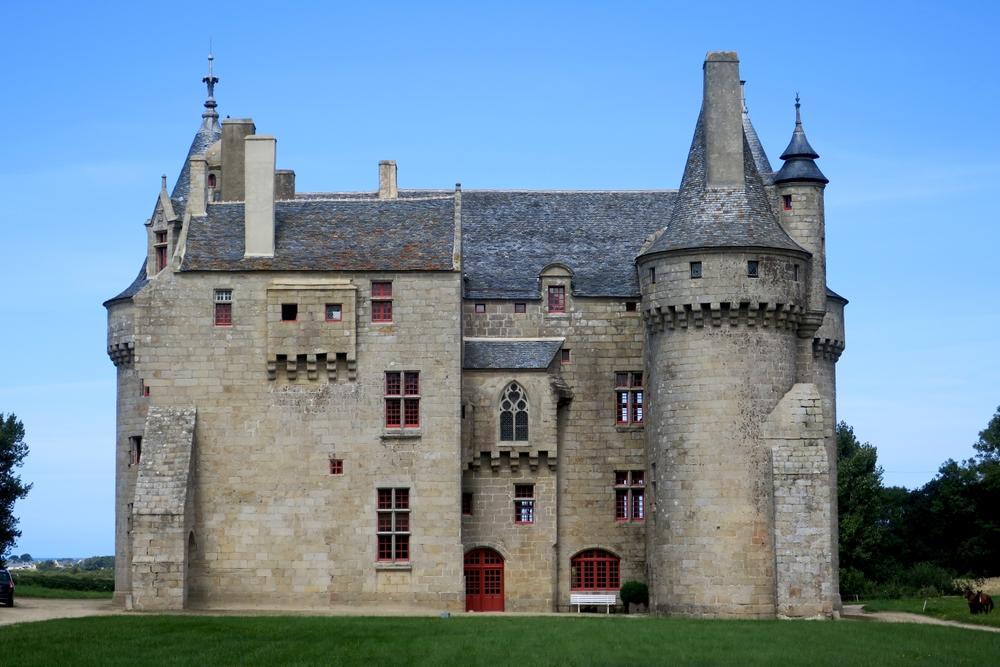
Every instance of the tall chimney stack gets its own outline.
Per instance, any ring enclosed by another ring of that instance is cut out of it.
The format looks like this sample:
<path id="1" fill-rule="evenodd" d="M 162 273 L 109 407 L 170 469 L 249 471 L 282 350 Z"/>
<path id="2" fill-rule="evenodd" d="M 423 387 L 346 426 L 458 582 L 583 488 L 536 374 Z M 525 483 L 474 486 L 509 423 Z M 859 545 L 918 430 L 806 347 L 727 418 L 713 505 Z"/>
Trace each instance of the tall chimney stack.
<path id="1" fill-rule="evenodd" d="M 222 201 L 244 201 L 244 168 L 245 163 L 244 146 L 244 138 L 255 133 L 255 125 L 251 119 L 236 119 L 226 118 L 222 124 L 222 172 L 221 197 Z"/>
<path id="2" fill-rule="evenodd" d="M 275 186 L 276 140 L 273 136 L 259 135 L 249 135 L 244 138 L 245 158 L 245 257 L 274 257 L 275 220 Z"/>
<path id="3" fill-rule="evenodd" d="M 707 54 L 704 67 L 703 131 L 705 136 L 706 186 L 710 188 L 742 188 L 744 184 L 744 146 L 739 61 L 735 51 L 714 51 Z"/>
<path id="4" fill-rule="evenodd" d="M 398 197 L 397 180 L 397 166 L 395 160 L 383 160 L 379 162 L 379 191 L 378 195 L 379 199 L 394 199 Z"/>

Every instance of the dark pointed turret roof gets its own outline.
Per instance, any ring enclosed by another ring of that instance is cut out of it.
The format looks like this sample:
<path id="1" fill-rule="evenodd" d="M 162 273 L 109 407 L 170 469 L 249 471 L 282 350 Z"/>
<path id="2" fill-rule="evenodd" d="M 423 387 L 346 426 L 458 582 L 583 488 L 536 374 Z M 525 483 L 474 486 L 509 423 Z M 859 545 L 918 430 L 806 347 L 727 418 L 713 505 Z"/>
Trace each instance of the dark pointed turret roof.
<path id="1" fill-rule="evenodd" d="M 221 129 L 217 107 L 217 103 L 214 98 L 214 86 L 220 80 L 214 75 L 212 64 L 215 56 L 208 54 L 208 74 L 201 80 L 207 85 L 207 97 L 204 103 L 205 110 L 202 115 L 203 121 L 192 142 L 171 195 L 171 199 L 179 215 L 186 209 L 187 200 L 190 192 L 190 172 L 189 161 L 192 156 L 205 153 L 208 147 L 221 138 Z"/>
<path id="2" fill-rule="evenodd" d="M 828 183 L 829 181 L 822 173 L 814 161 L 819 156 L 809 143 L 802 126 L 799 98 L 796 94 L 796 122 L 792 137 L 787 147 L 780 157 L 785 163 L 774 178 L 774 183 L 779 183 L 797 181 Z"/>
<path id="3" fill-rule="evenodd" d="M 805 252 L 781 227 L 774 214 L 748 138 L 744 134 L 744 184 L 742 188 L 708 188 L 706 184 L 705 133 L 702 113 L 697 123 L 680 190 L 665 229 L 643 254 L 685 249 L 725 247 L 763 247 Z"/>

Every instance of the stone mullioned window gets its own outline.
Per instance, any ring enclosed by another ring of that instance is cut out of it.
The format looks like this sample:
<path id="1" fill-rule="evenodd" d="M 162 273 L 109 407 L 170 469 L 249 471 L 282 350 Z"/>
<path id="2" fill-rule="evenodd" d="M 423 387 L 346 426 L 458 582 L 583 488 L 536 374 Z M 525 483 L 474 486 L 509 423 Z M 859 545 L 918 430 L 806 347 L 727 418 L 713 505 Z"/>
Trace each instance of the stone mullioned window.
<path id="1" fill-rule="evenodd" d="M 642 425 L 644 421 L 645 406 L 644 402 L 643 373 L 635 371 L 617 371 L 615 375 L 616 425 Z"/>
<path id="2" fill-rule="evenodd" d="M 377 493 L 377 560 L 385 562 L 408 562 L 410 558 L 410 515 L 409 488 L 378 488 Z"/>
<path id="3" fill-rule="evenodd" d="M 644 470 L 616 470 L 615 475 L 615 517 L 617 521 L 643 521 L 645 517 L 645 481 Z"/>
<path id="4" fill-rule="evenodd" d="M 406 371 L 402 372 L 385 372 L 385 427 L 391 429 L 420 427 L 420 383 L 418 371 Z"/>

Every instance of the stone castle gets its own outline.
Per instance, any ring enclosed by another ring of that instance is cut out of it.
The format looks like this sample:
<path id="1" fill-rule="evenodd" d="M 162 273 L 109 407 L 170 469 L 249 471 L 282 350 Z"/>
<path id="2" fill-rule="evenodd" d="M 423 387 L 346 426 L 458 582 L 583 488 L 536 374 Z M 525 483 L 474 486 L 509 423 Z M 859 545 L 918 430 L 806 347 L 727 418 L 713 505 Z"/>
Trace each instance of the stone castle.
<path id="1" fill-rule="evenodd" d="M 735 52 L 709 52 L 704 64 L 704 96 L 680 188 L 648 191 L 520 191 L 399 189 L 394 161 L 380 162 L 377 192 L 296 192 L 294 171 L 276 169 L 276 139 L 258 134 L 251 119 L 218 119 L 210 60 L 203 120 L 171 192 L 165 178 L 147 227 L 147 248 L 138 277 L 108 302 L 108 352 L 117 369 L 116 600 L 127 608 L 147 610 L 252 605 L 276 607 L 420 607 L 439 610 L 558 611 L 616 592 L 626 580 L 646 581 L 656 613 L 725 617 L 830 617 L 839 611 L 835 447 L 835 364 L 844 347 L 843 298 L 826 288 L 824 177 L 798 117 L 780 169 L 774 172 L 747 115 Z"/>

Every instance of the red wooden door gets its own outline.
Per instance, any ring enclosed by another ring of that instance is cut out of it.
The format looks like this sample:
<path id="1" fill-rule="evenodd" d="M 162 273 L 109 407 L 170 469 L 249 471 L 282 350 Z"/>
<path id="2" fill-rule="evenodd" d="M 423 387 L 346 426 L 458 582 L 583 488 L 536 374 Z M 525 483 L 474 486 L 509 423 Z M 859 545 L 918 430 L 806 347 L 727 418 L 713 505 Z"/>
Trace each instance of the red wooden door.
<path id="1" fill-rule="evenodd" d="M 477 548 L 466 554 L 465 559 L 466 611 L 504 611 L 504 562 L 502 556 L 494 550 L 487 548 Z"/>

